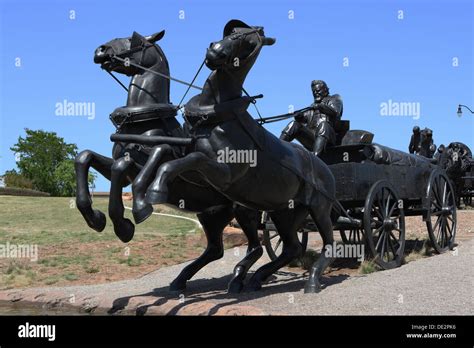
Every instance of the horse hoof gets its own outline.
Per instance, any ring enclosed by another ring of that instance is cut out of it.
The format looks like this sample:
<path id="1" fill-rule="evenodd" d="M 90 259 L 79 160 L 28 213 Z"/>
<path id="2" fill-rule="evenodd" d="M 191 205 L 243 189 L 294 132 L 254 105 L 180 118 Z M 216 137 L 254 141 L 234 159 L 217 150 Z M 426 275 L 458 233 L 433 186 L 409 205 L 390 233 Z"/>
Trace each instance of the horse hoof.
<path id="1" fill-rule="evenodd" d="M 304 292 L 305 294 L 312 293 L 319 293 L 321 291 L 321 287 L 320 285 L 312 284 L 313 285 L 307 284 L 305 287 Z"/>
<path id="2" fill-rule="evenodd" d="M 233 280 L 229 283 L 228 288 L 228 293 L 234 294 L 241 293 L 243 289 L 244 285 L 242 280 Z"/>
<path id="3" fill-rule="evenodd" d="M 149 190 L 148 192 L 147 190 L 145 201 L 149 204 L 158 204 L 167 203 L 168 199 L 168 192 L 166 191 L 153 191 Z"/>
<path id="4" fill-rule="evenodd" d="M 169 287 L 169 291 L 172 292 L 181 292 L 185 290 L 186 288 L 186 282 L 183 282 L 174 280 L 170 285 Z"/>
<path id="5" fill-rule="evenodd" d="M 125 243 L 126 243 L 133 239 L 135 227 L 133 223 L 128 219 L 124 219 L 123 221 L 116 226 L 114 226 L 114 229 L 115 233 L 120 240 Z"/>
<path id="6" fill-rule="evenodd" d="M 150 205 L 145 205 L 144 207 L 139 210 L 133 210 L 132 213 L 136 224 L 139 224 L 144 221 L 149 217 L 150 217 L 153 212 L 153 207 Z"/>
<path id="7" fill-rule="evenodd" d="M 98 232 L 101 232 L 105 229 L 106 225 L 106 219 L 105 214 L 98 210 L 94 210 L 94 214 L 93 223 L 90 227 Z"/>

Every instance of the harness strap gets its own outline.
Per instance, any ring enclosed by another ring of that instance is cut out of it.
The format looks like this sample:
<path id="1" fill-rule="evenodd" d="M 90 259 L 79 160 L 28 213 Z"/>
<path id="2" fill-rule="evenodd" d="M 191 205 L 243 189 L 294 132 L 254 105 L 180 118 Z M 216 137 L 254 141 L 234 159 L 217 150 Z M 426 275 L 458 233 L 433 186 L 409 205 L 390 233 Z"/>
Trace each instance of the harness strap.
<path id="1" fill-rule="evenodd" d="M 142 66 L 139 64 L 134 63 L 129 60 L 123 59 L 115 55 L 111 57 L 123 63 L 125 63 L 131 65 L 138 68 L 152 73 L 167 79 L 180 83 L 199 90 L 203 90 L 203 88 L 193 85 L 187 82 L 170 76 L 153 70 Z"/>

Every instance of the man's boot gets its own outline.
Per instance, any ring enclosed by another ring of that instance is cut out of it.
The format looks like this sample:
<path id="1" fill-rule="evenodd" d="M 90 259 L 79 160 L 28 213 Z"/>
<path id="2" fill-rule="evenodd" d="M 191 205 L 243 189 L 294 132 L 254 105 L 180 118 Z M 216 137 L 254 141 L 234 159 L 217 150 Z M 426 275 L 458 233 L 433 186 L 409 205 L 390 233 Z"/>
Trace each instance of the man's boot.
<path id="1" fill-rule="evenodd" d="M 326 146 L 327 140 L 325 137 L 319 136 L 318 136 L 315 141 L 314 144 L 313 151 L 316 156 L 320 156 L 324 151 Z"/>

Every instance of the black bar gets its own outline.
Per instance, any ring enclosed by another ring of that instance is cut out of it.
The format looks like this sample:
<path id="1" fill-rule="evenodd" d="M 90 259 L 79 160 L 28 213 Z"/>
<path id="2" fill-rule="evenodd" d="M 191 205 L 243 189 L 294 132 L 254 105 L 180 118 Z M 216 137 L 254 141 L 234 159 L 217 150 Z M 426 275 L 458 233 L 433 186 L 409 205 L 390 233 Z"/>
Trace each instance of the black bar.
<path id="1" fill-rule="evenodd" d="M 229 343 L 236 344 L 246 347 L 248 343 L 260 345 L 279 343 L 292 348 L 308 342 L 310 347 L 317 347 L 316 343 L 321 341 L 331 344 L 349 344 L 351 347 L 358 344 L 376 344 L 377 346 L 406 344 L 432 347 L 440 344 L 449 347 L 461 345 L 471 347 L 473 342 L 472 323 L 473 316 L 363 316 L 249 317 L 135 317 L 113 316 L 52 316 L 48 317 L 32 316 L 0 316 L 0 347 L 7 348 L 11 345 L 65 344 L 130 344 L 135 345 L 145 342 L 156 343 L 158 348 L 167 343 L 179 343 L 194 347 L 200 344 L 223 346 Z M 55 339 L 52 343 L 46 338 L 19 338 L 19 326 L 27 323 L 35 325 L 55 325 Z M 441 338 L 432 337 L 433 334 L 442 334 Z M 270 328 L 279 328 L 276 332 Z"/>

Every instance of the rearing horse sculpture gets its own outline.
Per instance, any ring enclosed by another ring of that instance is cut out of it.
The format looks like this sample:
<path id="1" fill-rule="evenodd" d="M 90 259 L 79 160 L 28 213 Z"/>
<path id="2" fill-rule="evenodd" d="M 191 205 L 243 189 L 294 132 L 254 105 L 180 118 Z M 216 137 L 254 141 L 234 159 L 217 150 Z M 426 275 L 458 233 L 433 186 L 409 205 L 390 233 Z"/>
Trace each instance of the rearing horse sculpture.
<path id="1" fill-rule="evenodd" d="M 135 32 L 130 38 L 115 39 L 95 49 L 94 61 L 105 69 L 132 77 L 128 90 L 127 105 L 116 109 L 110 117 L 117 127 L 117 134 L 124 135 L 183 137 L 185 133 L 175 118 L 177 108 L 169 102 L 169 69 L 168 62 L 162 50 L 155 42 L 163 37 L 165 31 L 146 37 Z M 132 239 L 135 227 L 130 220 L 124 218 L 124 208 L 122 200 L 122 188 L 132 183 L 133 199 L 133 215 L 136 223 L 140 223 L 150 216 L 153 210 L 152 206 L 144 201 L 146 189 L 153 179 L 156 170 L 153 166 L 184 155 L 186 149 L 179 145 L 160 145 L 152 147 L 141 144 L 117 142 L 113 147 L 112 158 L 106 157 L 89 150 L 82 151 L 75 160 L 77 188 L 76 205 L 89 226 L 99 232 L 105 228 L 106 218 L 102 212 L 93 209 L 87 181 L 89 167 L 94 168 L 111 182 L 109 205 L 109 215 L 114 225 L 114 232 L 125 243 Z M 222 232 L 225 227 L 235 216 L 249 241 L 247 256 L 235 267 L 234 276 L 229 284 L 229 291 L 241 291 L 242 283 L 249 268 L 263 253 L 257 234 L 259 215 L 257 211 L 233 204 L 230 200 L 215 190 L 195 173 L 182 178 L 178 177 L 171 184 L 173 193 L 165 203 L 174 205 L 186 210 L 196 212 L 206 234 L 208 246 L 202 255 L 182 271 L 171 285 L 171 290 L 183 290 L 186 286 L 186 281 L 208 263 L 223 256 Z"/>
<path id="2" fill-rule="evenodd" d="M 200 173 L 210 185 L 232 200 L 251 208 L 268 211 L 283 241 L 283 251 L 277 259 L 259 268 L 247 284 L 251 290 L 260 289 L 263 281 L 300 254 L 302 249 L 297 237 L 297 231 L 309 212 L 315 222 L 324 242 L 323 252 L 312 268 L 305 292 L 315 292 L 320 290 L 319 278 L 333 259 L 325 256 L 326 246 L 333 243 L 332 222 L 330 216 L 335 194 L 335 180 L 329 168 L 318 158 L 299 145 L 282 141 L 255 122 L 246 110 L 252 98 L 242 96 L 243 83 L 264 45 L 272 45 L 276 40 L 265 36 L 262 27 L 251 27 L 239 20 L 231 20 L 224 28 L 224 39 L 211 44 L 207 51 L 205 63 L 212 71 L 205 84 L 202 93 L 192 98 L 185 106 L 185 114 L 192 126 L 194 152 L 182 158 L 166 162 L 159 167 L 156 178 L 145 195 L 148 203 L 165 203 L 173 193 L 170 183 L 180 175 L 192 171 Z M 218 156 L 224 149 L 228 153 L 242 153 L 253 151 L 257 154 L 257 165 L 223 160 Z"/>

